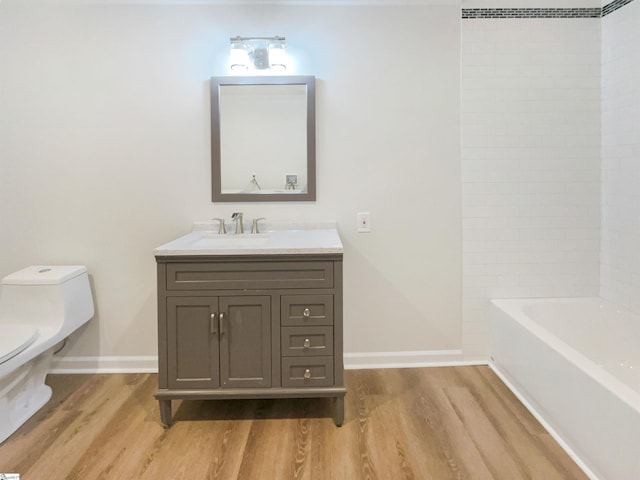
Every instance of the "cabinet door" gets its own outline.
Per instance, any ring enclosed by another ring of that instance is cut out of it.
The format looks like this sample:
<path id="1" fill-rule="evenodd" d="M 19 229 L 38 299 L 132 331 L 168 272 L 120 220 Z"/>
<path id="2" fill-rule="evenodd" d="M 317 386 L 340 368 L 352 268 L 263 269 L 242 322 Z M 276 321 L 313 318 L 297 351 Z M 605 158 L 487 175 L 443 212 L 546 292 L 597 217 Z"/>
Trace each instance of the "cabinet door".
<path id="1" fill-rule="evenodd" d="M 169 388 L 184 389 L 205 389 L 216 388 L 220 386 L 220 381 L 218 364 L 219 354 L 218 329 L 218 299 L 214 297 L 168 297 L 167 302 L 167 322 L 168 384 Z"/>
<path id="2" fill-rule="evenodd" d="M 271 341 L 270 296 L 232 296 L 219 298 L 220 315 L 220 375 L 223 388 L 252 387 L 271 387 Z"/>

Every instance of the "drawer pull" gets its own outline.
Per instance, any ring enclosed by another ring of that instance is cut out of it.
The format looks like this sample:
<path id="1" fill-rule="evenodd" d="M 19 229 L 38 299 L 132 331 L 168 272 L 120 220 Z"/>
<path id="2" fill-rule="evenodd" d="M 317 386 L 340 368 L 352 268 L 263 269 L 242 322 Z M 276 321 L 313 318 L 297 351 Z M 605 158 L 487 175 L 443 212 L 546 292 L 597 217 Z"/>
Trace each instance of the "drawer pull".
<path id="1" fill-rule="evenodd" d="M 309 308 L 305 308 L 303 312 L 303 316 L 306 320 L 307 319 L 310 317 L 310 310 Z"/>
<path id="2" fill-rule="evenodd" d="M 303 343 L 303 346 L 305 349 L 310 348 L 311 344 L 310 339 L 306 338 L 305 339 Z"/>
<path id="3" fill-rule="evenodd" d="M 304 378 L 306 379 L 310 379 L 311 377 L 311 373 L 310 369 L 306 368 L 304 372 Z"/>
<path id="4" fill-rule="evenodd" d="M 210 328 L 211 334 L 216 335 L 217 333 L 217 323 L 216 319 L 217 313 L 212 313 L 210 317 Z"/>

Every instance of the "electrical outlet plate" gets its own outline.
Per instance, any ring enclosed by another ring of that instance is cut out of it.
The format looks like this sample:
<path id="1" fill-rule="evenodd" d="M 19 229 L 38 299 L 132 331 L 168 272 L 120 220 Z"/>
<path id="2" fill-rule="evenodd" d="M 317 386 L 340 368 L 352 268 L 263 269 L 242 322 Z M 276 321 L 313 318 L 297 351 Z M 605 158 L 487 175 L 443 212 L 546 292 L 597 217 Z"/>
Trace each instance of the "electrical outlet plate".
<path id="1" fill-rule="evenodd" d="M 371 217 L 370 212 L 357 212 L 357 233 L 367 233 L 371 232 Z"/>

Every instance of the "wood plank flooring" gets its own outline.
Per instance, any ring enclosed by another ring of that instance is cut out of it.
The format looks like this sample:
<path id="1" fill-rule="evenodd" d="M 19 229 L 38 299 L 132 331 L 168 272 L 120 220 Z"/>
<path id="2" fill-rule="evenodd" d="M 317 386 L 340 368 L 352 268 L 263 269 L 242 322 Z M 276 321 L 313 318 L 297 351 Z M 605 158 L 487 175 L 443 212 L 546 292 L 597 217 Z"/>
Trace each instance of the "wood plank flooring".
<path id="1" fill-rule="evenodd" d="M 155 374 L 81 375 L 49 375 L 47 381 L 54 393 L 49 403 L 0 446 L 0 472 L 21 473 L 21 480 L 69 479 L 185 480 L 216 479 L 279 480 L 294 479 L 335 480 L 377 479 L 384 480 L 538 479 L 543 480 L 587 478 L 487 366 L 346 371 L 345 425 L 341 428 L 333 426 L 331 399 L 200 401 L 174 401 L 174 425 L 166 431 L 160 426 L 157 402 L 152 398 L 158 382 Z"/>

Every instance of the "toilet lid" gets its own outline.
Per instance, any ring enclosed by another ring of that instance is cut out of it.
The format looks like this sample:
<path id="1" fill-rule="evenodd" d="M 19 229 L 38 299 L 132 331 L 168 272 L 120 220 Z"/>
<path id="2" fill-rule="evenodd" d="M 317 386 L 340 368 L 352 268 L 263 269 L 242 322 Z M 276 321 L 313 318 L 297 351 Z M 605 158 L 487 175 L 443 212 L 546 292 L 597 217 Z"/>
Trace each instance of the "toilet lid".
<path id="1" fill-rule="evenodd" d="M 29 325 L 13 324 L 0 324 L 0 364 L 7 361 L 27 348 L 35 341 L 38 335 L 38 330 L 34 327 Z"/>

